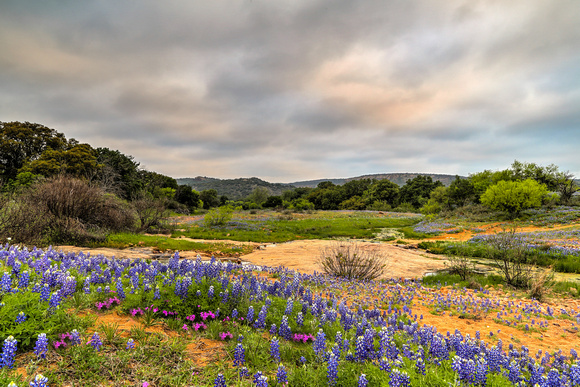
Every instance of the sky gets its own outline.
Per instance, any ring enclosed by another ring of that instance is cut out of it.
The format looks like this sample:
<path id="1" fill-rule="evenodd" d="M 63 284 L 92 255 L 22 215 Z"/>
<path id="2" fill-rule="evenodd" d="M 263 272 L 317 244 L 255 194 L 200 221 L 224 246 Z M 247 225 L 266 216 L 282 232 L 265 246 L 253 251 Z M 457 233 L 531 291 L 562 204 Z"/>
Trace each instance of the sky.
<path id="1" fill-rule="evenodd" d="M 545 165 L 553 164 L 580 177 L 580 0 L 198 0 L 194 1 L 160 0 L 2 0 L 0 4 L 0 121 L 26 121 L 42 124 L 93 146 L 117 149 L 141 162 L 141 167 L 177 178 L 203 176 L 220 178 L 257 177 L 273 182 L 350 177 L 376 173 L 405 172 L 460 174 L 508 168 L 514 160 Z"/>

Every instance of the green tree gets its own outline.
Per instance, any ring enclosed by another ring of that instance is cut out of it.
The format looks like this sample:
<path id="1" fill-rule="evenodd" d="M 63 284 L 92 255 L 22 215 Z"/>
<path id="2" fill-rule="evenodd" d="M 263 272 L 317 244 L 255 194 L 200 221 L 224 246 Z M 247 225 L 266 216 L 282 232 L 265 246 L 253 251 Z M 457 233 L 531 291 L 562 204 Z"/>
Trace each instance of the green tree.
<path id="1" fill-rule="evenodd" d="M 277 195 L 271 195 L 273 196 L 269 196 L 262 206 L 265 208 L 279 208 L 283 207 L 284 203 L 282 197 Z"/>
<path id="2" fill-rule="evenodd" d="M 200 194 L 187 185 L 179 185 L 176 191 L 175 196 L 175 200 L 179 203 L 186 205 L 188 208 L 193 209 L 198 207 L 200 199 Z"/>
<path id="3" fill-rule="evenodd" d="M 399 196 L 399 186 L 395 183 L 387 179 L 373 181 L 372 183 L 364 194 L 365 201 L 369 204 L 377 202 L 383 202 L 389 204 L 390 206 L 394 206 L 397 204 Z"/>
<path id="4" fill-rule="evenodd" d="M 456 206 L 460 207 L 466 204 L 471 201 L 475 201 L 475 188 L 473 182 L 469 179 L 461 178 L 458 176 L 456 176 L 454 181 L 450 185 L 447 192 L 448 200 L 448 204 L 451 206 Z"/>
<path id="5" fill-rule="evenodd" d="M 78 144 L 69 149 L 61 150 L 47 149 L 36 159 L 26 163 L 18 172 L 29 172 L 38 175 L 49 177 L 57 175 L 68 175 L 80 178 L 88 178 L 100 172 L 102 165 L 98 163 L 96 150 L 92 148 L 89 144 Z"/>
<path id="6" fill-rule="evenodd" d="M 6 180 L 15 178 L 21 168 L 27 163 L 36 160 L 48 149 L 57 150 L 64 150 L 69 149 L 78 143 L 73 139 L 67 141 L 63 134 L 42 125 L 28 122 L 0 122 L 0 179 Z"/>
<path id="7" fill-rule="evenodd" d="M 270 191 L 265 187 L 260 186 L 256 186 L 248 197 L 248 200 L 260 206 L 264 203 L 265 203 L 267 199 L 270 194 Z"/>
<path id="8" fill-rule="evenodd" d="M 133 156 L 126 155 L 117 150 L 113 150 L 101 147 L 96 149 L 98 163 L 102 165 L 101 171 L 91 179 L 95 181 L 108 192 L 111 192 L 126 200 L 130 200 L 136 198 L 139 192 L 144 189 L 145 184 L 139 172 L 139 163 L 134 160 Z"/>
<path id="9" fill-rule="evenodd" d="M 522 211 L 529 208 L 536 208 L 541 206 L 543 200 L 546 196 L 548 192 L 547 187 L 543 184 L 531 179 L 527 179 L 521 182 L 517 181 L 500 181 L 496 184 L 489 187 L 481 197 L 481 202 L 491 209 L 505 212 L 511 217 L 515 217 Z"/>
<path id="10" fill-rule="evenodd" d="M 400 188 L 400 194 L 399 203 L 408 203 L 417 208 L 426 203 L 431 194 L 432 191 L 436 188 L 444 185 L 438 181 L 434 182 L 430 176 L 419 175 L 413 179 L 407 180 L 406 184 Z"/>
<path id="11" fill-rule="evenodd" d="M 200 199 L 203 203 L 203 207 L 204 209 L 208 209 L 219 206 L 220 202 L 217 191 L 214 189 L 207 189 L 209 190 L 205 190 L 201 191 L 200 195 Z"/>

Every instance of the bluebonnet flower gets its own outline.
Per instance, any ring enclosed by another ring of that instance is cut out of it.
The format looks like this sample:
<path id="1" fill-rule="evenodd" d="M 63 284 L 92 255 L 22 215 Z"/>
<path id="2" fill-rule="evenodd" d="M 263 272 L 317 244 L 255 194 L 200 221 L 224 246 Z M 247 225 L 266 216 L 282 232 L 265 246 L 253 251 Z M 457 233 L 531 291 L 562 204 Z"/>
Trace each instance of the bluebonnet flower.
<path id="1" fill-rule="evenodd" d="M 275 335 L 277 331 L 277 329 L 276 324 L 272 324 L 270 329 L 269 332 L 271 335 Z"/>
<path id="2" fill-rule="evenodd" d="M 48 301 L 50 297 L 50 288 L 48 284 L 44 284 L 40 291 L 40 300 L 43 301 Z"/>
<path id="3" fill-rule="evenodd" d="M 26 289 L 29 285 L 30 277 L 29 272 L 25 270 L 19 275 L 18 287 L 21 289 Z"/>
<path id="4" fill-rule="evenodd" d="M 296 317 L 296 322 L 298 326 L 303 326 L 304 321 L 304 317 L 302 311 L 298 312 L 298 313 Z"/>
<path id="5" fill-rule="evenodd" d="M 266 376 L 262 375 L 262 372 L 258 371 L 254 376 L 253 382 L 255 383 L 257 387 L 267 387 L 268 385 Z"/>
<path id="6" fill-rule="evenodd" d="M 368 381 L 365 374 L 361 374 L 358 381 L 358 387 L 367 387 L 368 383 Z"/>
<path id="7" fill-rule="evenodd" d="M 250 376 L 250 375 L 249 371 L 247 367 L 241 367 L 239 370 L 239 374 L 240 378 L 246 378 Z"/>
<path id="8" fill-rule="evenodd" d="M 243 345 L 240 343 L 238 343 L 235 348 L 234 353 L 234 363 L 233 361 L 234 366 L 243 366 L 245 362 L 245 351 Z"/>
<path id="9" fill-rule="evenodd" d="M 247 323 L 250 324 L 253 322 L 254 310 L 253 306 L 250 306 L 247 313 L 246 318 Z"/>
<path id="10" fill-rule="evenodd" d="M 355 357 L 356 361 L 360 362 L 364 362 L 366 358 L 367 357 L 365 344 L 363 336 L 358 336 L 356 342 L 355 353 Z"/>
<path id="11" fill-rule="evenodd" d="M 254 324 L 254 328 L 261 329 L 265 328 L 266 323 L 267 307 L 263 305 Z"/>
<path id="12" fill-rule="evenodd" d="M 337 357 L 333 354 L 332 353 L 329 357 L 327 372 L 328 385 L 332 386 L 336 385 L 337 380 L 338 376 L 338 361 Z"/>
<path id="13" fill-rule="evenodd" d="M 400 371 L 396 368 L 394 368 L 391 373 L 391 377 L 389 383 L 389 387 L 409 387 L 410 385 L 410 379 L 407 373 L 403 371 Z"/>
<path id="14" fill-rule="evenodd" d="M 48 351 L 48 343 L 49 345 L 48 339 L 45 333 L 40 333 L 38 336 L 34 349 L 34 354 L 39 358 L 45 359 Z"/>
<path id="15" fill-rule="evenodd" d="M 14 358 L 17 348 L 17 340 L 13 336 L 9 336 L 4 342 L 3 349 L 1 357 L 1 368 L 5 367 L 12 368 L 14 363 Z"/>
<path id="16" fill-rule="evenodd" d="M 48 378 L 42 375 L 43 374 L 38 374 L 33 381 L 31 381 L 29 386 L 32 387 L 48 387 Z"/>
<path id="17" fill-rule="evenodd" d="M 286 385 L 288 382 L 287 376 L 287 372 L 285 368 L 282 364 L 280 364 L 277 369 L 276 376 L 277 382 L 282 385 Z"/>
<path id="18" fill-rule="evenodd" d="M 126 297 L 122 282 L 120 278 L 118 278 L 116 284 L 116 288 L 117 296 L 120 298 L 118 299 L 124 300 Z"/>
<path id="19" fill-rule="evenodd" d="M 154 293 L 154 295 L 153 299 L 156 300 L 160 299 L 161 297 L 160 293 L 160 289 L 159 286 L 156 286 Z"/>
<path id="20" fill-rule="evenodd" d="M 573 385 L 580 385 L 580 362 L 577 361 L 577 362 L 570 367 L 569 373 L 569 377 L 572 384 Z"/>
<path id="21" fill-rule="evenodd" d="M 319 332 L 318 332 L 313 344 L 313 349 L 315 353 L 318 357 L 322 357 L 323 355 L 326 351 L 326 337 L 322 329 L 319 329 Z"/>
<path id="22" fill-rule="evenodd" d="M 227 387 L 225 379 L 226 378 L 222 375 L 224 374 L 219 373 L 215 379 L 214 382 L 214 387 Z"/>
<path id="23" fill-rule="evenodd" d="M 290 315 L 292 314 L 293 306 L 293 299 L 291 298 L 290 297 L 287 301 L 286 308 L 284 312 L 285 315 Z"/>
<path id="24" fill-rule="evenodd" d="M 20 324 L 26 321 L 27 318 L 25 314 L 21 311 L 17 316 L 15 322 L 18 324 Z"/>
<path id="25" fill-rule="evenodd" d="M 135 344 L 133 339 L 131 338 L 127 340 L 126 349 L 129 350 L 133 350 L 135 348 Z"/>
<path id="26" fill-rule="evenodd" d="M 7 293 L 11 291 L 12 287 L 12 281 L 11 274 L 8 272 L 4 272 L 1 280 L 0 281 L 0 288 L 2 292 Z"/>
<path id="27" fill-rule="evenodd" d="M 103 345 L 99 335 L 96 331 L 91 338 L 89 342 L 89 343 L 96 351 L 100 351 L 100 349 L 102 346 Z"/>
<path id="28" fill-rule="evenodd" d="M 416 361 L 416 368 L 418 373 L 424 375 L 426 374 L 425 364 L 422 358 L 420 356 Z"/>
<path id="29" fill-rule="evenodd" d="M 306 359 L 304 356 L 301 356 L 299 360 L 302 364 L 305 364 L 307 360 Z"/>
<path id="30" fill-rule="evenodd" d="M 211 299 L 214 297 L 214 287 L 213 285 L 209 287 L 208 292 L 208 298 Z"/>
<path id="31" fill-rule="evenodd" d="M 71 333 L 71 344 L 73 345 L 77 345 L 81 344 L 81 338 L 79 333 L 76 329 L 72 329 L 74 330 Z"/>
<path id="32" fill-rule="evenodd" d="M 283 314 L 279 329 L 279 335 L 284 338 L 284 339 L 289 340 L 291 339 L 291 335 L 292 333 L 289 325 L 288 318 L 285 314 L 284 316 Z"/>
<path id="33" fill-rule="evenodd" d="M 280 360 L 279 340 L 275 337 L 273 338 L 272 339 L 270 345 L 270 355 L 278 362 L 280 362 L 281 358 Z"/>
<path id="34" fill-rule="evenodd" d="M 54 310 L 58 308 L 60 304 L 61 300 L 60 290 L 56 290 L 50 297 L 49 302 L 49 309 Z"/>

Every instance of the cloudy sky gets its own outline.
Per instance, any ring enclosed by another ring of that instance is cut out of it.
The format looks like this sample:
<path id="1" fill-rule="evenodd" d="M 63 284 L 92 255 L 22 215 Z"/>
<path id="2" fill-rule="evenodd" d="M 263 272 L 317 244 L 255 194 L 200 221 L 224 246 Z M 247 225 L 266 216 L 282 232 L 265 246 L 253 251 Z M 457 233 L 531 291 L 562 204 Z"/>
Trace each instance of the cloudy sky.
<path id="1" fill-rule="evenodd" d="M 207 176 L 225 178 L 257 176 L 269 181 L 280 182 L 392 172 L 428 172 L 466 175 L 483 169 L 506 169 L 515 159 L 545 165 L 553 163 L 580 176 L 580 0 L 199 0 L 193 1 L 125 0 L 2 0 L 0 7 L 0 121 L 28 121 L 43 124 L 96 147 L 105 146 L 134 156 L 145 168 L 176 177 Z"/>

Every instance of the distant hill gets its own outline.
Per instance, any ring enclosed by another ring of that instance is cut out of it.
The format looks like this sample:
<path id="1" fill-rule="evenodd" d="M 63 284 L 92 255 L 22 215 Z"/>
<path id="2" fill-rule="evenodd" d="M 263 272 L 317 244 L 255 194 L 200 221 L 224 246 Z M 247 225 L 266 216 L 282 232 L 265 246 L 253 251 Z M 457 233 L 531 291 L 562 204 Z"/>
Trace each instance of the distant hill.
<path id="1" fill-rule="evenodd" d="M 222 179 L 200 176 L 193 178 L 177 178 L 178 185 L 188 185 L 198 192 L 209 189 L 215 189 L 221 197 L 222 194 L 233 200 L 237 200 L 245 198 L 257 187 L 264 187 L 268 189 L 271 195 L 281 195 L 284 191 L 293 189 L 297 187 L 309 187 L 314 188 L 321 182 L 330 181 L 337 185 L 341 185 L 351 180 L 370 179 L 387 179 L 401 186 L 405 184 L 407 180 L 412 179 L 420 175 L 429 176 L 435 181 L 441 181 L 445 186 L 449 186 L 455 178 L 455 175 L 423 173 L 387 173 L 383 174 L 372 174 L 348 178 L 324 179 L 301 181 L 286 184 L 280 183 L 271 183 L 260 179 L 256 177 L 231 179 Z"/>
<path id="2" fill-rule="evenodd" d="M 219 196 L 224 195 L 233 200 L 237 200 L 245 198 L 257 187 L 264 187 L 268 189 L 271 195 L 281 195 L 283 191 L 294 189 L 295 187 L 289 184 L 275 183 L 271 183 L 260 179 L 256 177 L 231 179 L 221 179 L 199 176 L 194 178 L 180 178 L 176 179 L 179 185 L 189 185 L 195 190 L 199 192 L 210 189 L 215 189 Z"/>
<path id="3" fill-rule="evenodd" d="M 424 173 L 387 173 L 383 174 L 372 174 L 349 178 L 335 179 L 323 179 L 304 181 L 300 181 L 291 183 L 289 184 L 298 187 L 310 187 L 314 188 L 321 182 L 330 181 L 337 185 L 341 185 L 351 180 L 370 179 L 376 179 L 378 180 L 387 179 L 400 186 L 404 185 L 406 181 L 414 178 L 420 175 L 429 176 L 435 181 L 441 181 L 445 186 L 449 186 L 455 178 L 455 175 Z"/>

